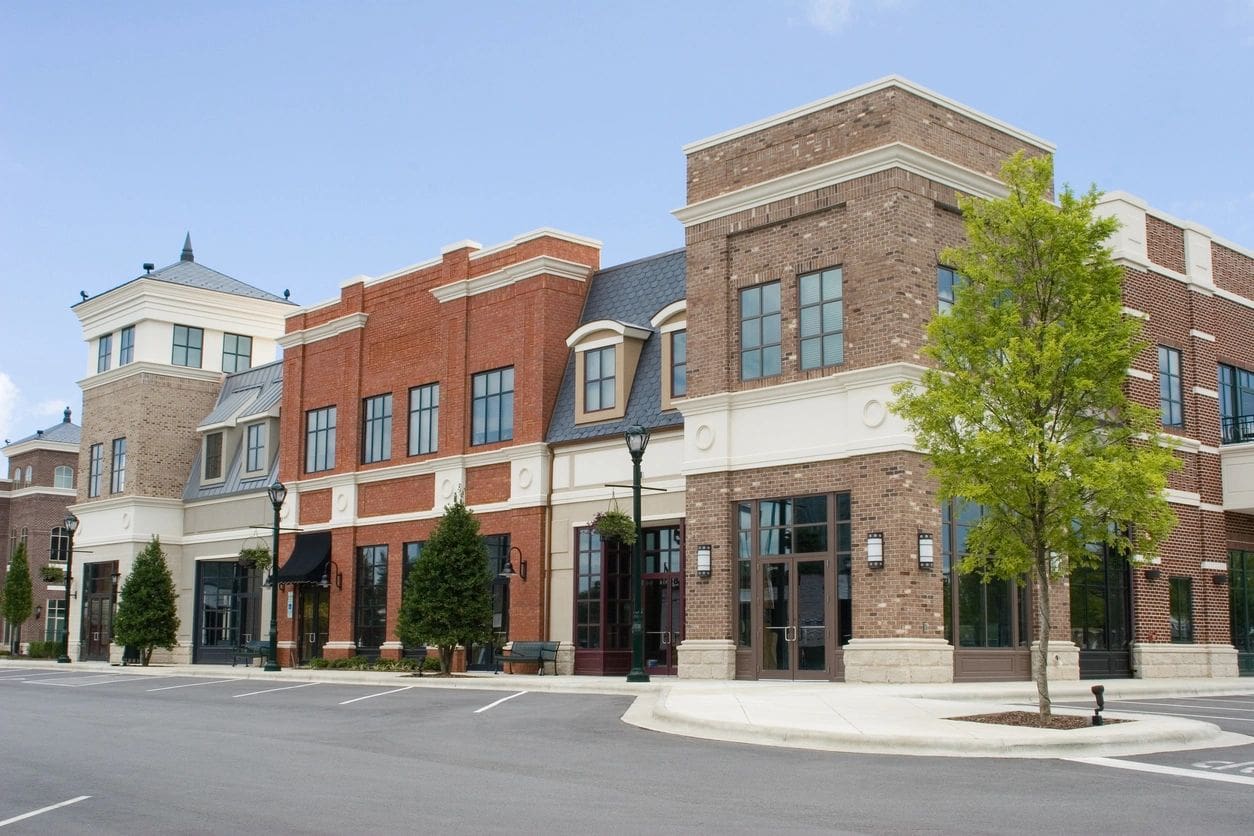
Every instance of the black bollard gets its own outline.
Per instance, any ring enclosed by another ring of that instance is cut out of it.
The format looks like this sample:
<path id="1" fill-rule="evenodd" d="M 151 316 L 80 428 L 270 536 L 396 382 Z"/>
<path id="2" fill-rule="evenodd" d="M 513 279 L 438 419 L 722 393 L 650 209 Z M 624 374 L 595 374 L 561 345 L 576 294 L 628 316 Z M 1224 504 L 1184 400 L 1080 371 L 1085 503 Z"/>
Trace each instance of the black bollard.
<path id="1" fill-rule="evenodd" d="M 1099 684 L 1092 686 L 1091 691 L 1096 699 L 1096 704 L 1091 724 L 1093 726 L 1100 726 L 1104 724 L 1103 718 L 1100 713 L 1104 708 L 1104 686 Z"/>

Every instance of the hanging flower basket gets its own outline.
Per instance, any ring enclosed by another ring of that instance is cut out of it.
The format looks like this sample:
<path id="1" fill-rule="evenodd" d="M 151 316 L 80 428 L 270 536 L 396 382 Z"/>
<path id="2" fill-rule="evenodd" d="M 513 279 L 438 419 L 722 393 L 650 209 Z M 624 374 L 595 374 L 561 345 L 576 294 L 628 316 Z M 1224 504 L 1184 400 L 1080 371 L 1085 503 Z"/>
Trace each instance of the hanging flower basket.
<path id="1" fill-rule="evenodd" d="M 239 555 L 239 562 L 245 565 L 261 571 L 268 569 L 271 565 L 271 554 L 269 549 L 265 547 L 245 547 L 240 550 Z"/>
<path id="2" fill-rule="evenodd" d="M 65 570 L 60 567 L 54 566 L 46 565 L 41 568 L 41 575 L 44 582 L 49 583 L 59 583 L 65 581 Z"/>
<path id="3" fill-rule="evenodd" d="M 604 540 L 616 540 L 626 545 L 633 545 L 636 540 L 636 528 L 634 520 L 616 507 L 596 514 L 592 521 L 592 526 Z"/>

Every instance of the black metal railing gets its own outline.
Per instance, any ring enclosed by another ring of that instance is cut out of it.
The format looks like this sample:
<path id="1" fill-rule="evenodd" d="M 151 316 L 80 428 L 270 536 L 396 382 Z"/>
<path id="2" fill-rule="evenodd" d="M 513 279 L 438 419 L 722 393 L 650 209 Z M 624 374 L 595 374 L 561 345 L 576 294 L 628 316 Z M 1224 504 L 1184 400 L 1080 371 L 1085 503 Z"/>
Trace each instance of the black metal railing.
<path id="1" fill-rule="evenodd" d="M 1254 441 L 1254 415 L 1243 415 L 1221 419 L 1221 439 L 1223 444 L 1230 444 Z"/>

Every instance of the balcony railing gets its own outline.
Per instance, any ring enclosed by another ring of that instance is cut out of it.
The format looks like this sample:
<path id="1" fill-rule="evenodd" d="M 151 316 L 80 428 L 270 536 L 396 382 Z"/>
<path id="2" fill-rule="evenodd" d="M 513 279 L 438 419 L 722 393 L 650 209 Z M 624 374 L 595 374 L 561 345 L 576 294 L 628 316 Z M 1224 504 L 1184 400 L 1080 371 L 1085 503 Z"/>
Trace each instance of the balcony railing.
<path id="1" fill-rule="evenodd" d="M 1254 441 L 1254 415 L 1243 415 L 1229 418 L 1221 418 L 1221 440 L 1223 444 L 1231 444 Z"/>

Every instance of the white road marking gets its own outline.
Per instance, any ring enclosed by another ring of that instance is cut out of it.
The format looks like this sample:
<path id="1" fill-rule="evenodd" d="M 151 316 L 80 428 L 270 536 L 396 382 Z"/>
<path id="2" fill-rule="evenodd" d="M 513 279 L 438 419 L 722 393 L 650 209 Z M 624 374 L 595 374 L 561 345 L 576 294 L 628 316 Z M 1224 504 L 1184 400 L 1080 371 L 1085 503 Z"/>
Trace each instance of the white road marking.
<path id="1" fill-rule="evenodd" d="M 130 676 L 126 677 L 100 680 L 99 677 L 92 677 L 95 681 L 56 682 L 41 680 L 27 680 L 25 684 L 41 684 L 62 687 L 87 687 L 96 685 L 111 684 L 121 682 L 130 682 L 142 679 L 172 678 L 172 676 L 151 677 L 143 676 Z"/>
<path id="2" fill-rule="evenodd" d="M 1246 709 L 1227 706 L 1197 705 L 1189 705 L 1182 702 L 1176 702 L 1170 703 L 1147 701 L 1136 701 L 1130 704 L 1134 706 L 1161 706 L 1179 708 L 1187 708 L 1212 711 L 1236 711 L 1249 713 L 1254 712 L 1254 708 Z M 1112 704 L 1107 706 L 1107 710 L 1116 711 L 1123 710 Z"/>
<path id="3" fill-rule="evenodd" d="M 1105 710 L 1116 713 L 1133 713 L 1183 717 L 1196 718 L 1210 720 L 1229 720 L 1239 722 L 1254 722 L 1254 718 L 1233 717 L 1219 716 L 1211 714 L 1206 715 L 1187 713 L 1163 711 L 1140 711 L 1123 707 L 1115 708 L 1112 707 Z"/>
<path id="4" fill-rule="evenodd" d="M 233 698 L 238 698 L 251 696 L 261 694 L 307 687 L 318 684 L 314 682 L 309 682 L 302 684 L 262 690 L 237 695 L 233 695 Z"/>
<path id="5" fill-rule="evenodd" d="M 56 809 L 68 806 L 90 798 L 91 796 L 84 795 L 20 815 L 1 821 L 0 822 L 0 827 L 15 823 Z"/>
<path id="6" fill-rule="evenodd" d="M 223 679 L 221 680 L 204 681 L 172 686 L 166 686 L 155 689 L 146 689 L 150 692 L 153 692 L 205 685 L 239 681 L 238 679 Z"/>
<path id="7" fill-rule="evenodd" d="M 6 676 L 0 677 L 0 681 L 7 680 L 27 680 L 33 677 L 41 676 L 43 677 L 62 676 L 69 672 L 66 671 L 56 670 L 57 671 L 31 672 L 13 676 Z"/>
<path id="8" fill-rule="evenodd" d="M 382 692 L 371 694 L 348 700 L 339 703 L 339 705 L 345 705 L 372 698 L 389 694 L 397 693 L 403 691 L 409 690 L 416 686 L 407 686 Z"/>
<path id="9" fill-rule="evenodd" d="M 498 700 L 480 708 L 475 710 L 473 713 L 481 713 L 491 709 L 507 701 L 528 693 L 527 691 L 521 691 Z"/>
<path id="10" fill-rule="evenodd" d="M 1074 762 L 1158 774 L 1180 777 L 1186 777 L 1254 786 L 1254 777 L 1246 777 L 1234 775 L 1198 771 L 1191 769 L 1121 760 L 1110 758 L 1094 757 L 1092 758 L 1074 758 L 1066 759 Z"/>

